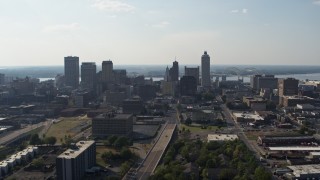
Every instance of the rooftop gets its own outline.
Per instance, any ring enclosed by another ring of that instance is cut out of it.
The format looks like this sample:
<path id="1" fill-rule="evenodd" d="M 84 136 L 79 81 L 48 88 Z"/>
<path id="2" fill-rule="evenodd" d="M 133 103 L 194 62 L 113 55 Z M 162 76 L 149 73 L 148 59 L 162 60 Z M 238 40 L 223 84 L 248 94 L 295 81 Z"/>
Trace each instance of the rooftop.
<path id="1" fill-rule="evenodd" d="M 129 114 L 115 114 L 112 113 L 108 114 L 101 114 L 95 117 L 96 118 L 100 118 L 98 119 L 103 118 L 103 119 L 105 118 L 120 119 L 128 119 L 133 115 Z"/>
<path id="2" fill-rule="evenodd" d="M 264 120 L 264 118 L 259 115 L 250 113 L 243 112 L 241 113 L 233 113 L 234 116 L 238 118 L 250 119 L 259 120 Z"/>
<path id="3" fill-rule="evenodd" d="M 287 137 L 281 136 L 280 137 L 274 136 L 268 136 L 264 137 L 259 137 L 265 139 L 273 140 L 277 139 L 278 140 L 295 139 L 312 139 L 315 137 L 311 136 L 291 136 Z"/>
<path id="4" fill-rule="evenodd" d="M 269 150 L 272 151 L 320 151 L 320 146 L 290 146 L 286 147 L 269 147 Z"/>
<path id="5" fill-rule="evenodd" d="M 315 164 L 313 165 L 306 165 L 292 166 L 288 166 L 289 169 L 293 170 L 293 174 L 295 177 L 299 177 L 303 174 L 319 174 L 320 172 L 320 164 Z"/>
<path id="6" fill-rule="evenodd" d="M 213 141 L 232 141 L 238 139 L 238 136 L 234 134 L 208 134 L 208 142 Z"/>
<path id="7" fill-rule="evenodd" d="M 66 150 L 66 151 L 58 156 L 58 158 L 62 158 L 69 159 L 75 158 L 80 154 L 85 151 L 88 147 L 95 143 L 95 141 L 79 141 L 76 145 L 77 148 L 71 149 Z"/>

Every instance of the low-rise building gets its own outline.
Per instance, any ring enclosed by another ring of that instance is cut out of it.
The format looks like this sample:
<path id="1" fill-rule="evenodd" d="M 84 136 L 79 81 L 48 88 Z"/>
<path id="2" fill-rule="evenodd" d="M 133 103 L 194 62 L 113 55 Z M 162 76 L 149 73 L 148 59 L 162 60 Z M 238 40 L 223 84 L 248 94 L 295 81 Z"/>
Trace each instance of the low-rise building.
<path id="1" fill-rule="evenodd" d="M 318 164 L 315 164 L 311 165 L 305 165 L 291 166 L 287 166 L 288 168 L 292 170 L 292 172 L 290 173 L 285 174 L 285 176 L 289 179 L 296 180 L 319 179 L 320 175 L 320 165 Z"/>
<path id="2" fill-rule="evenodd" d="M 319 102 L 313 98 L 312 98 L 305 96 L 283 96 L 280 101 L 284 107 L 290 107 L 297 106 L 297 104 L 312 104 L 316 102 Z"/>
<path id="3" fill-rule="evenodd" d="M 239 113 L 235 112 L 234 114 L 233 112 L 233 116 L 235 120 L 235 121 L 244 123 L 253 122 L 260 124 L 263 124 L 264 118 L 257 114 L 250 113 L 248 112 L 243 112 Z"/>
<path id="4" fill-rule="evenodd" d="M 249 107 L 253 110 L 256 111 L 265 111 L 266 109 L 266 107 L 267 101 L 260 97 L 243 97 L 243 102 Z"/>
<path id="5" fill-rule="evenodd" d="M 284 137 L 266 136 L 259 136 L 257 140 L 258 145 L 269 146 L 278 146 L 291 145 L 289 146 L 298 145 L 312 143 L 316 142 L 315 138 L 312 136 L 302 136 Z"/>
<path id="6" fill-rule="evenodd" d="M 208 134 L 207 141 L 210 142 L 214 141 L 217 142 L 232 141 L 237 140 L 238 138 L 238 136 L 234 134 Z"/>
<path id="7" fill-rule="evenodd" d="M 133 115 L 131 114 L 119 114 L 110 113 L 106 114 L 102 114 L 97 116 L 92 119 L 92 135 L 95 137 L 104 137 L 112 135 L 125 136 L 130 136 L 133 131 Z"/>

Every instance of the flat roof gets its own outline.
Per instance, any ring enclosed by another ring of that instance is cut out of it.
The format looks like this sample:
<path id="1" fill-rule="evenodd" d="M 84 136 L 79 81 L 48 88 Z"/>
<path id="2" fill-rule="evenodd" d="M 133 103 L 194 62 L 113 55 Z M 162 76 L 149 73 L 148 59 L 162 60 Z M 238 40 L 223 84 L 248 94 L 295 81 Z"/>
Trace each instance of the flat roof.
<path id="1" fill-rule="evenodd" d="M 207 136 L 208 141 L 232 141 L 238 139 L 238 136 L 234 134 L 208 134 L 208 138 Z"/>
<path id="2" fill-rule="evenodd" d="M 133 115 L 131 114 L 112 114 L 115 116 L 109 118 L 113 119 L 128 119 Z M 104 118 L 105 116 L 105 114 L 101 114 L 96 117 L 97 118 Z M 106 117 L 108 117 L 108 114 L 106 114 Z"/>
<path id="3" fill-rule="evenodd" d="M 88 147 L 95 143 L 95 141 L 78 141 L 80 142 L 76 143 L 77 149 L 68 149 L 64 152 L 58 156 L 58 158 L 62 158 L 69 159 L 75 158 L 80 154 L 84 152 Z"/>
<path id="4" fill-rule="evenodd" d="M 250 119 L 259 120 L 264 120 L 264 118 L 259 115 L 250 113 L 234 113 L 232 114 L 238 118 Z"/>
<path id="5" fill-rule="evenodd" d="M 286 166 L 290 169 L 294 171 L 293 172 L 292 174 L 296 177 L 300 177 L 303 174 L 319 174 L 320 172 L 320 164 L 315 164 L 311 165 L 306 165 L 290 166 Z"/>
<path id="6" fill-rule="evenodd" d="M 312 136 L 284 136 L 286 137 L 282 136 L 269 136 L 263 137 L 259 136 L 259 138 L 264 139 L 268 139 L 273 140 L 277 139 L 279 140 L 283 140 L 296 139 L 294 140 L 303 139 L 301 140 L 306 139 L 314 139 L 314 137 Z"/>
<path id="7" fill-rule="evenodd" d="M 320 151 L 320 146 L 290 146 L 286 147 L 269 147 L 269 150 L 274 151 Z"/>
<path id="8" fill-rule="evenodd" d="M 319 156 L 320 154 L 320 152 L 310 152 L 310 155 L 317 156 Z"/>

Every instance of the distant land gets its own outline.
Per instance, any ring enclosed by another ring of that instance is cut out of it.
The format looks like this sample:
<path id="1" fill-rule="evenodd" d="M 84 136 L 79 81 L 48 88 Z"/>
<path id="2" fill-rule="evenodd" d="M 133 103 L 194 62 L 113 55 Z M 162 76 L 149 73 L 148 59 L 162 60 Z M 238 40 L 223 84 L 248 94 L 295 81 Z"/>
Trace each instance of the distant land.
<path id="1" fill-rule="evenodd" d="M 243 75 L 245 76 L 253 74 L 272 74 L 276 75 L 295 74 L 305 74 L 320 73 L 320 66 L 313 66 L 281 65 L 211 65 L 211 73 L 218 74 L 224 74 Z M 52 78 L 59 74 L 64 74 L 64 67 L 62 66 L 4 66 L 0 67 L 0 73 L 2 73 L 9 77 L 26 77 L 26 76 L 34 78 Z M 114 64 L 114 69 L 126 69 L 129 76 L 143 75 L 147 77 L 160 77 L 164 76 L 165 70 L 167 66 L 171 68 L 172 64 L 164 65 L 118 65 Z M 179 71 L 180 75 L 184 75 L 184 67 L 196 67 L 201 65 L 189 65 L 179 64 Z M 97 70 L 100 71 L 101 69 L 101 65 L 97 64 Z"/>

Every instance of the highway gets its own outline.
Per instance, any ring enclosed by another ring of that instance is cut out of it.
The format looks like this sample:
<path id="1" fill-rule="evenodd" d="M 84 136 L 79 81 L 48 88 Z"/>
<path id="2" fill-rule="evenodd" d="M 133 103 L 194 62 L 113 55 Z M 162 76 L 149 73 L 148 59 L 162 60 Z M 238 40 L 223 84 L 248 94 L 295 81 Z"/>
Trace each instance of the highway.
<path id="1" fill-rule="evenodd" d="M 175 129 L 177 125 L 176 122 L 177 124 L 176 114 L 174 113 L 169 117 L 166 125 L 158 139 L 151 150 L 149 152 L 145 159 L 142 163 L 136 174 L 136 175 L 135 179 L 144 180 L 148 179 L 149 177 L 154 171 L 159 163 L 162 156 L 163 156 L 166 149 L 170 142 Z"/>
<path id="2" fill-rule="evenodd" d="M 37 124 L 29 125 L 25 128 L 13 131 L 7 134 L 3 137 L 0 138 L 0 145 L 5 145 L 17 139 L 17 138 L 21 138 L 23 136 L 27 133 L 33 130 L 42 126 L 43 126 L 47 125 L 47 121 L 43 122 L 41 122 Z"/>

